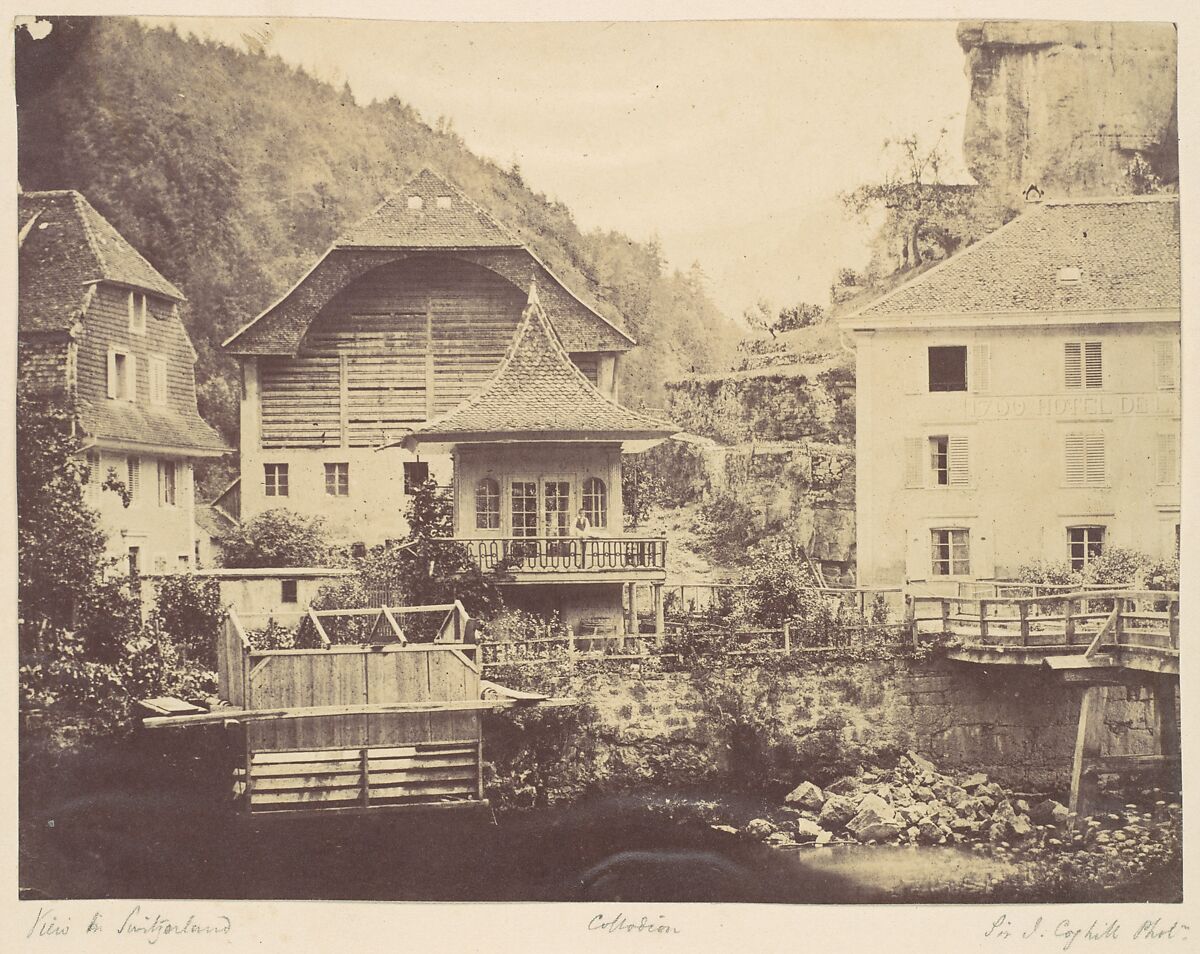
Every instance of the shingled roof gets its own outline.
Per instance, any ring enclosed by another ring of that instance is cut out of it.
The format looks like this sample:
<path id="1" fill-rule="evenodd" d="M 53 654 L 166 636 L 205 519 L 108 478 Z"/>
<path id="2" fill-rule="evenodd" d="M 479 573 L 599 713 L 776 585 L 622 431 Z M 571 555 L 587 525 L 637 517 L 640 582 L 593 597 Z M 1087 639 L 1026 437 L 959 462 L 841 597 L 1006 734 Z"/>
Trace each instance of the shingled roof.
<path id="1" fill-rule="evenodd" d="M 127 402 L 107 401 L 80 401 L 79 422 L 83 433 L 96 439 L 157 448 L 179 448 L 202 456 L 228 453 L 231 449 L 216 431 L 196 413 L 185 413 L 158 406 L 144 406 Z"/>
<path id="2" fill-rule="evenodd" d="M 399 190 L 335 241 L 335 247 L 352 248 L 431 248 L 520 247 L 521 243 L 485 211 L 456 188 L 428 169 L 423 169 Z"/>
<path id="3" fill-rule="evenodd" d="M 423 443 L 456 443 L 500 441 L 593 440 L 643 441 L 667 438 L 679 429 L 673 424 L 630 409 L 601 393 L 575 365 L 548 321 L 533 284 L 523 318 L 503 362 L 481 390 L 441 418 L 418 427 L 400 443 L 410 447 Z"/>
<path id="4" fill-rule="evenodd" d="M 842 320 L 853 324 L 859 319 L 929 315 L 1090 312 L 1180 308 L 1180 257 L 1178 196 L 1172 195 L 1044 201 L 979 241 Z M 1062 269 L 1079 269 L 1078 281 L 1060 281 Z"/>
<path id="5" fill-rule="evenodd" d="M 79 317 L 89 285 L 102 280 L 139 289 L 176 301 L 183 301 L 183 294 L 152 267 L 80 193 L 70 190 L 20 193 L 19 198 L 19 331 L 24 332 L 68 331 Z"/>
<path id="6" fill-rule="evenodd" d="M 635 340 L 597 310 L 597 306 L 565 286 L 537 255 L 462 192 L 428 169 L 424 169 L 363 220 L 352 226 L 282 298 L 228 338 L 222 345 L 231 353 L 246 355 L 295 355 L 309 324 L 337 293 L 372 269 L 413 255 L 440 253 L 483 265 L 522 288 L 539 279 L 543 282 L 546 310 L 570 351 L 627 351 Z M 420 199 L 419 207 L 410 207 L 410 198 Z M 439 197 L 448 201 L 448 207 L 439 206 Z"/>

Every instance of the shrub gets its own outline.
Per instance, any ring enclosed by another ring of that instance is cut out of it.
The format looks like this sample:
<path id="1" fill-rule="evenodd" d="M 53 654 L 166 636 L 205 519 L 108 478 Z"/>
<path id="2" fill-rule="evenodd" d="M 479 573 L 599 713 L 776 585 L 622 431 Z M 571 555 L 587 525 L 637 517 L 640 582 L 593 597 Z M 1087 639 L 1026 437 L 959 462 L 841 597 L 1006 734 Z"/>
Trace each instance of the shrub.
<path id="1" fill-rule="evenodd" d="M 220 586 L 216 580 L 199 578 L 190 574 L 159 577 L 155 597 L 155 606 L 151 616 L 151 624 L 167 635 L 186 657 L 197 661 L 210 669 L 216 667 L 216 645 L 225 609 L 220 597 Z"/>
<path id="2" fill-rule="evenodd" d="M 719 561 L 730 563 L 743 562 L 748 548 L 757 538 L 757 516 L 753 507 L 729 493 L 719 493 L 700 507 L 698 524 L 695 528 L 696 536 L 702 548 Z"/>
<path id="3" fill-rule="evenodd" d="M 1049 585 L 1081 586 L 1091 585 L 1171 590 L 1177 590 L 1179 585 L 1178 557 L 1154 560 L 1141 551 L 1123 548 L 1109 548 L 1082 570 L 1073 569 L 1068 560 L 1058 563 L 1034 562 L 1017 568 L 1015 576 L 1018 581 Z"/>
<path id="4" fill-rule="evenodd" d="M 318 516 L 307 517 L 284 507 L 265 511 L 227 530 L 218 541 L 222 554 L 222 564 L 227 567 L 282 567 L 325 566 L 335 559 L 335 552 L 326 541 L 327 533 L 324 519 Z"/>

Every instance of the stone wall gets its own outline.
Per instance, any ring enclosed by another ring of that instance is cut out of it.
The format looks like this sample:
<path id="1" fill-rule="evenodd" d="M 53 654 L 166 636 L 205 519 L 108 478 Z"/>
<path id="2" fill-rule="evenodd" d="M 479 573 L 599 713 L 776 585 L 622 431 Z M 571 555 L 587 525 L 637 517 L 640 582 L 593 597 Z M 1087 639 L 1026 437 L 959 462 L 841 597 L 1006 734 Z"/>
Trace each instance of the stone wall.
<path id="1" fill-rule="evenodd" d="M 822 785 L 872 762 L 886 766 L 909 747 L 932 759 L 943 770 L 980 771 L 1018 790 L 1052 792 L 1064 797 L 1069 786 L 1081 692 L 1036 669 L 1013 670 L 940 660 L 813 660 L 801 671 L 774 671 L 769 667 L 665 672 L 651 663 L 584 663 L 573 674 L 510 666 L 484 675 L 509 686 L 524 685 L 576 696 L 594 709 L 596 742 L 590 753 L 600 774 L 618 784 L 649 783 L 681 788 L 736 783 L 751 788 L 791 786 L 806 778 Z M 1147 689 L 1117 687 L 1109 690 L 1105 754 L 1148 754 L 1153 752 L 1154 703 Z M 746 779 L 745 772 L 763 772 L 764 778 Z"/>

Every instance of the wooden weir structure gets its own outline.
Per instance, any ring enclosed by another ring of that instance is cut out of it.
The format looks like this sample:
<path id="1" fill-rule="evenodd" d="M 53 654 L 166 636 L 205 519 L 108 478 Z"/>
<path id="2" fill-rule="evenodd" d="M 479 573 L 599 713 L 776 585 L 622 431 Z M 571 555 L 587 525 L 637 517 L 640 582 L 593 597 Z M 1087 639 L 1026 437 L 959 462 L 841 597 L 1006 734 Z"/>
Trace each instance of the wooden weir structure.
<path id="1" fill-rule="evenodd" d="M 474 627 L 460 602 L 434 606 L 308 611 L 321 646 L 307 649 L 254 649 L 235 611 L 227 612 L 218 640 L 219 705 L 204 714 L 144 719 L 147 728 L 207 724 L 239 725 L 244 729 L 244 754 L 238 787 L 244 809 L 254 814 L 302 811 L 343 812 L 384 808 L 485 806 L 482 771 L 482 715 L 485 710 L 523 703 L 570 704 L 523 693 L 495 694 L 498 688 L 481 682 Z M 407 643 L 399 619 L 411 614 L 444 614 L 433 642 Z M 328 631 L 346 623 L 356 625 L 356 638 L 369 640 L 351 644 L 334 643 Z M 494 698 L 482 698 L 483 688 Z"/>

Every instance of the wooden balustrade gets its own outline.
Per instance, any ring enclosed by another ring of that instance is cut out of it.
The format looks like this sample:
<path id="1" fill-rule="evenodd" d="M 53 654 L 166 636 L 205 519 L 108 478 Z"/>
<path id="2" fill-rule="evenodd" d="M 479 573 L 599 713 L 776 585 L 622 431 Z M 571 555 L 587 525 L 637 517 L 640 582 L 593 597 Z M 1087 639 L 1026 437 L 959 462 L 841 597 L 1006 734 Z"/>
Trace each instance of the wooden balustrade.
<path id="1" fill-rule="evenodd" d="M 558 573 L 657 570 L 666 570 L 666 538 L 651 537 L 617 536 L 611 537 L 455 537 L 455 541 L 465 547 L 473 561 L 485 572 Z"/>

